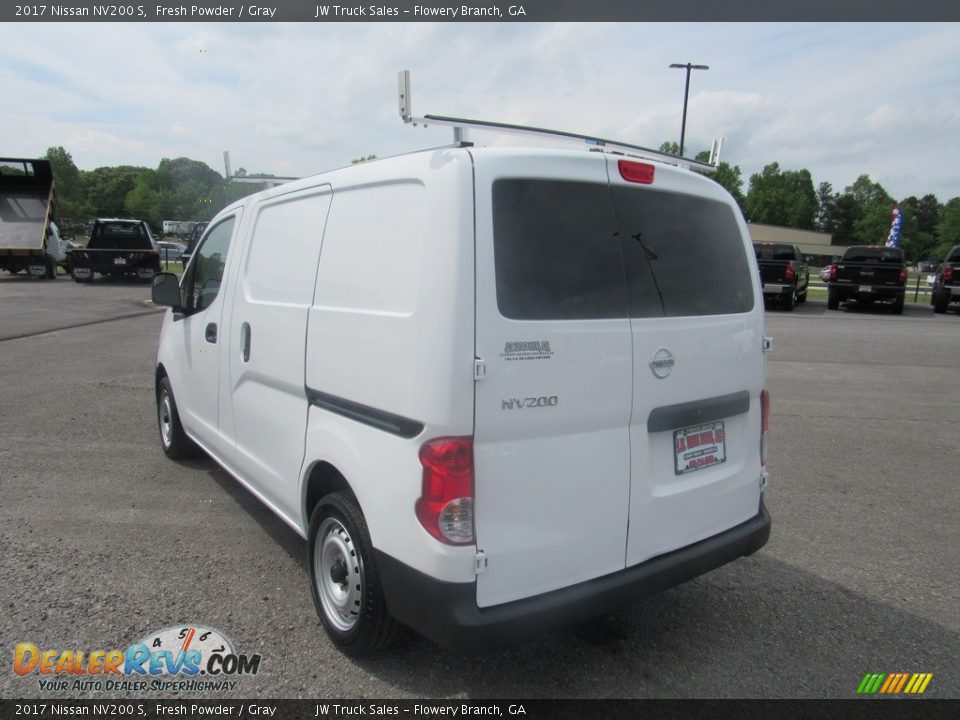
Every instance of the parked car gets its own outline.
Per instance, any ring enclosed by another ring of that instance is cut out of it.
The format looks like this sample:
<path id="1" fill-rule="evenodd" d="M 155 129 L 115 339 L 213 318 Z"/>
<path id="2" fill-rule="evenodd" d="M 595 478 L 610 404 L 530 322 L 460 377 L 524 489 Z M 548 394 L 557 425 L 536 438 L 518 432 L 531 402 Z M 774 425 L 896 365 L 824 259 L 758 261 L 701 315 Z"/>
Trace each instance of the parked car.
<path id="1" fill-rule="evenodd" d="M 186 250 L 185 244 L 170 241 L 162 240 L 157 242 L 157 245 L 160 256 L 161 262 L 178 261 Z"/>
<path id="2" fill-rule="evenodd" d="M 61 238 L 60 248 L 60 252 L 57 257 L 57 263 L 59 267 L 63 268 L 66 273 L 70 274 L 71 270 L 70 263 L 70 252 L 75 249 L 83 247 L 81 245 L 71 240 Z"/>
<path id="3" fill-rule="evenodd" d="M 960 245 L 955 245 L 947 254 L 943 263 L 939 266 L 934 281 L 931 293 L 931 303 L 936 314 L 945 313 L 950 303 L 960 303 Z"/>
<path id="4" fill-rule="evenodd" d="M 754 243 L 753 246 L 760 274 L 764 299 L 780 302 L 785 310 L 792 311 L 796 303 L 806 302 L 809 279 L 809 266 L 797 246 L 784 243 Z"/>
<path id="5" fill-rule="evenodd" d="M 841 302 L 853 300 L 862 305 L 868 305 L 878 301 L 889 303 L 894 314 L 902 314 L 904 306 L 907 271 L 901 249 L 896 247 L 874 246 L 849 246 L 839 261 L 832 266 L 828 279 L 828 309 L 837 310 Z"/>
<path id="6" fill-rule="evenodd" d="M 182 458 L 198 445 L 308 541 L 311 587 L 321 623 L 332 642 L 348 655 L 365 655 L 388 644 L 399 622 L 453 649 L 484 649 L 609 612 L 756 551 L 769 539 L 770 519 L 762 499 L 767 480 L 764 308 L 747 227 L 733 198 L 715 182 L 671 164 L 579 151 L 449 147 L 359 164 L 251 195 L 225 208 L 212 220 L 181 278 L 163 272 L 153 282 L 153 302 L 166 306 L 154 375 L 161 449 L 171 458 Z"/>
<path id="7" fill-rule="evenodd" d="M 154 239 L 147 223 L 143 220 L 111 218 L 100 218 L 95 221 L 88 241 L 85 247 L 68 251 L 71 273 L 75 282 L 91 282 L 96 274 L 107 275 L 117 278 L 130 275 L 149 282 L 160 269 L 160 256 Z"/>
<path id="8" fill-rule="evenodd" d="M 825 282 L 828 282 L 832 271 L 833 265 L 828 265 L 820 270 L 819 275 L 820 279 Z"/>
<path id="9" fill-rule="evenodd" d="M 181 257 L 181 262 L 186 266 L 209 223 L 204 221 L 195 223 L 192 230 L 184 252 Z"/>

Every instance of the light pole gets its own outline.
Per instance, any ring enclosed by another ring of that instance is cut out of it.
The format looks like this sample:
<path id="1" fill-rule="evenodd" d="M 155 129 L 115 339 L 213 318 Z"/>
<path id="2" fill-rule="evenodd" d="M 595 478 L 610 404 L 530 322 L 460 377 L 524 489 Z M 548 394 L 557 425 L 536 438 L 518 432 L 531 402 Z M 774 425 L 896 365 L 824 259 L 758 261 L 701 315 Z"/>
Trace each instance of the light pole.
<path id="1" fill-rule="evenodd" d="M 685 136 L 685 129 L 690 77 L 690 73 L 692 69 L 701 70 L 708 70 L 710 66 L 702 65 L 696 65 L 689 63 L 683 64 L 671 64 L 669 68 L 686 69 L 686 76 L 684 98 L 682 119 L 680 148 L 679 155 L 683 156 Z"/>

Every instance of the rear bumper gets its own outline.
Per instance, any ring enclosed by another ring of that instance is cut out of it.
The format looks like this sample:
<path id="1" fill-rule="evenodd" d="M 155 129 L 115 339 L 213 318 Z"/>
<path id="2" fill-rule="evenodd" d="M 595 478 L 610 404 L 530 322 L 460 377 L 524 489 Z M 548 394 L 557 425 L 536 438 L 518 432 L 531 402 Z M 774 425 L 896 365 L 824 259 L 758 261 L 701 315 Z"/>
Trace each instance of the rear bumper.
<path id="1" fill-rule="evenodd" d="M 876 286 L 845 284 L 829 284 L 828 288 L 829 292 L 835 294 L 841 302 L 848 299 L 867 300 L 894 301 L 904 297 L 906 292 L 905 286 Z M 870 288 L 868 290 L 862 288 Z"/>
<path id="2" fill-rule="evenodd" d="M 397 620 L 438 643 L 460 652 L 476 652 L 518 642 L 548 630 L 577 623 L 627 606 L 754 552 L 766 544 L 770 534 L 771 518 L 761 498 L 758 514 L 746 522 L 712 537 L 616 573 L 530 598 L 483 609 L 476 607 L 476 583 L 449 583 L 436 580 L 377 550 L 377 562 L 389 611 Z"/>

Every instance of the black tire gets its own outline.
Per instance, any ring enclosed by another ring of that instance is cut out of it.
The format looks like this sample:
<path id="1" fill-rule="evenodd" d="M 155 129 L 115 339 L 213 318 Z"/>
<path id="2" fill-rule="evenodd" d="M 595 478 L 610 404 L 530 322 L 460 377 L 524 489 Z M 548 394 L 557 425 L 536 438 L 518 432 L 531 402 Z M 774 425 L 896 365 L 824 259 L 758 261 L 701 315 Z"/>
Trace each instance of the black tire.
<path id="1" fill-rule="evenodd" d="M 183 430 L 169 379 L 163 376 L 156 388 L 157 402 L 157 416 L 161 442 L 161 448 L 167 457 L 173 460 L 182 460 L 198 455 L 198 448 Z"/>
<path id="2" fill-rule="evenodd" d="M 395 638 L 399 625 L 388 613 L 365 519 L 352 496 L 344 492 L 334 492 L 321 499 L 312 513 L 309 531 L 309 561 L 313 599 L 324 629 L 331 640 L 343 653 L 353 657 L 369 655 L 388 646 Z"/>
<path id="3" fill-rule="evenodd" d="M 938 291 L 933 298 L 933 313 L 942 314 L 946 312 L 948 305 L 949 299 L 946 293 L 942 291 Z"/>
<path id="4" fill-rule="evenodd" d="M 797 303 L 805 303 L 807 300 L 807 289 L 805 289 L 802 294 L 798 294 L 797 297 Z"/>
<path id="5" fill-rule="evenodd" d="M 833 310 L 837 310 L 839 307 L 839 299 L 836 293 L 828 290 L 828 296 L 827 305 L 828 309 Z"/>
<path id="6" fill-rule="evenodd" d="M 893 313 L 898 315 L 902 315 L 904 310 L 905 301 L 905 297 L 900 297 L 896 300 L 895 300 L 891 307 Z"/>
<path id="7" fill-rule="evenodd" d="M 796 303 L 796 299 L 795 295 L 793 291 L 792 291 L 783 299 L 782 306 L 785 311 L 793 311 Z"/>

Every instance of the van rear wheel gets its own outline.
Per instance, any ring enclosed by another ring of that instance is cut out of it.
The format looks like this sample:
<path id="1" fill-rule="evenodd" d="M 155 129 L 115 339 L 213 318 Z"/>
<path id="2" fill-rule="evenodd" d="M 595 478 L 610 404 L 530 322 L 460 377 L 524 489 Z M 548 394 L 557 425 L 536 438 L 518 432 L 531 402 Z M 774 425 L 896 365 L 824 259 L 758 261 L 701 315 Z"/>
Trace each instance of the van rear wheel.
<path id="1" fill-rule="evenodd" d="M 323 626 L 329 638 L 345 654 L 356 657 L 370 654 L 387 646 L 395 637 L 398 625 L 388 613 L 373 555 L 373 550 L 364 516 L 351 496 L 343 492 L 335 492 L 323 498 L 314 509 L 310 524 L 309 543 L 311 582 L 314 601 Z"/>

